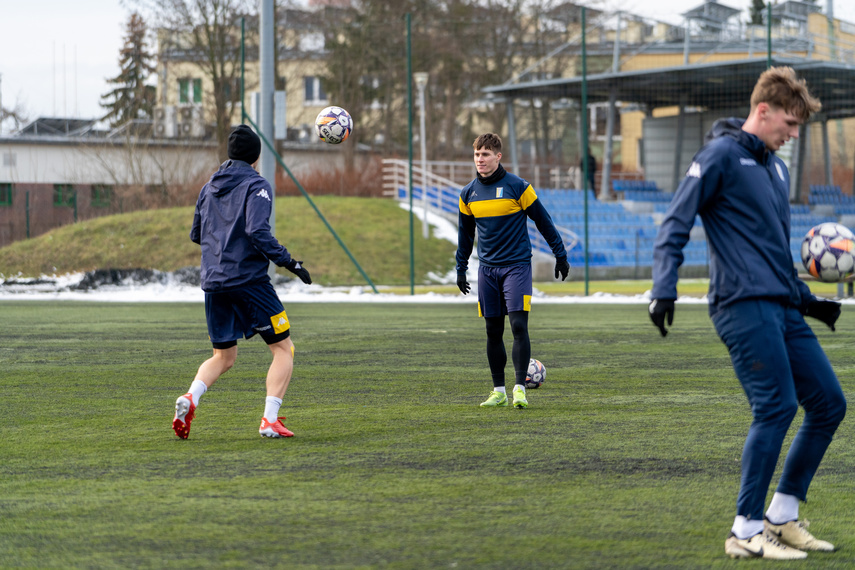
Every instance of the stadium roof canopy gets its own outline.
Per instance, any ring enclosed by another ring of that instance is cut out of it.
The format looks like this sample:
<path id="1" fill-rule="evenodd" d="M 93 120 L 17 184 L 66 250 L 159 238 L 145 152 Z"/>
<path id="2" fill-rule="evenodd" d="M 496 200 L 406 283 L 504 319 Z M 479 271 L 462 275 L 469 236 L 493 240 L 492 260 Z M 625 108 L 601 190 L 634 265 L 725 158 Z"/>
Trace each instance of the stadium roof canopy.
<path id="1" fill-rule="evenodd" d="M 742 60 L 590 75 L 587 78 L 587 100 L 589 104 L 608 101 L 613 90 L 618 101 L 637 103 L 651 110 L 655 108 L 684 105 L 711 109 L 729 109 L 748 105 L 750 94 L 759 76 L 767 67 L 767 59 L 763 57 Z M 855 116 L 855 66 L 826 61 L 772 58 L 772 66 L 787 65 L 793 67 L 799 76 L 805 79 L 812 94 L 822 102 L 822 112 L 816 119 L 839 119 Z M 582 77 L 572 77 L 484 87 L 484 93 L 502 98 L 555 100 L 563 98 L 581 100 Z"/>

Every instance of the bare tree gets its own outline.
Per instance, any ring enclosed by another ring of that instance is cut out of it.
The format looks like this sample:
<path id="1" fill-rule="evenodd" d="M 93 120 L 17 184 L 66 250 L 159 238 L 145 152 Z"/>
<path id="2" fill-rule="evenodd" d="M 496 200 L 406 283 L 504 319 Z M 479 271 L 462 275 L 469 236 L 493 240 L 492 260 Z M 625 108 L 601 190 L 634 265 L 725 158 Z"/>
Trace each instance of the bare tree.
<path id="1" fill-rule="evenodd" d="M 11 121 L 13 126 L 12 130 L 19 130 L 28 120 L 28 114 L 23 104 L 19 102 L 17 102 L 14 107 L 0 107 L 0 125 L 7 121 Z"/>
<path id="2" fill-rule="evenodd" d="M 256 3 L 245 0 L 125 0 L 152 12 L 162 45 L 158 46 L 161 57 L 169 57 L 173 50 L 179 53 L 181 58 L 194 62 L 214 86 L 208 100 L 215 118 L 215 128 L 219 157 L 224 161 L 227 157 L 227 140 L 232 125 L 236 118 L 235 113 L 237 107 L 240 72 L 240 50 L 241 18 L 251 16 L 254 21 Z M 247 57 L 258 57 L 257 34 L 253 31 L 247 34 Z"/>

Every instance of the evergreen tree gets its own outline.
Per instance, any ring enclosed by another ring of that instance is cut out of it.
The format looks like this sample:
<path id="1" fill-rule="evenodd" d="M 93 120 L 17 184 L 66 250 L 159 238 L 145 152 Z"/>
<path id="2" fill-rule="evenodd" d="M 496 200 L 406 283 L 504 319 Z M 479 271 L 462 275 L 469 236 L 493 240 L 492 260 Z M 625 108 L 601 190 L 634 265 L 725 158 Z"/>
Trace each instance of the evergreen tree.
<path id="1" fill-rule="evenodd" d="M 752 0 L 749 10 L 750 18 L 748 23 L 751 25 L 763 25 L 764 21 L 764 15 L 766 11 L 766 6 L 763 0 Z"/>
<path id="2" fill-rule="evenodd" d="M 108 80 L 115 88 L 103 96 L 101 106 L 108 110 L 102 119 L 108 122 L 113 128 L 134 119 L 152 117 L 155 102 L 156 88 L 144 82 L 156 69 L 152 64 L 153 55 L 147 50 L 146 39 L 147 27 L 142 17 L 137 13 L 132 13 L 127 23 L 125 41 L 119 56 L 120 74 L 114 78 Z"/>

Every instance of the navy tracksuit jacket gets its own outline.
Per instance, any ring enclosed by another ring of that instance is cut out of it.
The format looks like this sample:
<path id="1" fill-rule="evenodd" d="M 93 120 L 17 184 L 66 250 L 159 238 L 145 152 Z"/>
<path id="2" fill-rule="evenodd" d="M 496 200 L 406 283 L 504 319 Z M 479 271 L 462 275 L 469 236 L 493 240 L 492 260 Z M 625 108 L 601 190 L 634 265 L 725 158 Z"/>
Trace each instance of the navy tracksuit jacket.
<path id="1" fill-rule="evenodd" d="M 748 398 L 753 417 L 743 451 L 741 488 L 737 501 L 737 514 L 756 520 L 763 518 L 766 495 L 785 436 L 800 404 L 805 410 L 805 418 L 789 450 L 777 491 L 805 500 L 809 485 L 840 421 L 845 414 L 846 402 L 834 371 L 803 315 L 808 303 L 815 298 L 796 272 L 790 251 L 789 176 L 785 163 L 768 150 L 759 138 L 742 130 L 742 119 L 719 120 L 708 135 L 708 143 L 697 153 L 666 214 L 655 243 L 652 299 L 677 299 L 678 271 L 696 214 L 701 216 L 710 249 L 709 311 L 718 334 L 728 348 L 736 374 Z"/>
<path id="2" fill-rule="evenodd" d="M 268 270 L 270 260 L 279 267 L 293 268 L 296 264 L 285 247 L 280 244 L 272 234 L 269 222 L 273 196 L 270 184 L 247 163 L 237 160 L 225 161 L 200 192 L 196 205 L 190 239 L 201 246 L 201 287 L 206 293 L 233 289 L 254 284 L 269 282 Z"/>

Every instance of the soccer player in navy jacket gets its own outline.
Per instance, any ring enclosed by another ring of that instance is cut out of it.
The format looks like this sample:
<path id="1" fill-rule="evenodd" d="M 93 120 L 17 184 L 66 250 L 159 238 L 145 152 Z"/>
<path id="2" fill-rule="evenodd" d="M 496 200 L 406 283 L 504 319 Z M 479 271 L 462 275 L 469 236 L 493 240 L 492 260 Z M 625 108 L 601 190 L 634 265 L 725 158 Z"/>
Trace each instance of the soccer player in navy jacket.
<path id="1" fill-rule="evenodd" d="M 735 558 L 760 557 L 776 559 L 806 558 L 806 550 L 831 551 L 834 545 L 814 537 L 799 519 L 799 502 L 806 500 L 807 490 L 836 429 L 846 413 L 846 403 L 837 377 L 803 315 L 819 319 L 833 330 L 840 313 L 840 303 L 816 298 L 798 277 L 790 252 L 789 174 L 785 163 L 775 154 L 821 106 L 790 67 L 772 67 L 760 76 L 751 95 L 749 118 L 716 121 L 703 148 L 695 156 L 670 205 L 655 242 L 652 299 L 648 313 L 664 337 L 673 321 L 679 268 L 696 214 L 702 219 L 710 249 L 709 312 L 717 332 L 729 351 L 734 370 L 747 396 L 753 416 L 742 454 L 742 475 L 735 520 L 725 544 L 726 553 Z M 777 489 L 764 516 L 765 500 L 784 438 L 800 404 L 805 410 L 804 420 L 788 451 Z"/>
<path id="2" fill-rule="evenodd" d="M 178 438 L 187 439 L 200 398 L 218 379 L 234 365 L 237 355 L 237 340 L 259 334 L 271 351 L 273 359 L 267 374 L 267 395 L 259 432 L 264 437 L 290 437 L 294 434 L 284 426 L 278 413 L 292 374 L 294 346 L 290 337 L 290 323 L 270 280 L 268 270 L 270 261 L 289 270 L 307 284 L 311 283 L 310 273 L 272 236 L 269 220 L 274 198 L 271 186 L 253 167 L 260 154 L 260 139 L 247 125 L 240 125 L 231 132 L 228 142 L 228 159 L 202 188 L 196 204 L 190 239 L 201 246 L 201 286 L 205 293 L 205 309 L 209 335 L 213 348 L 213 356 L 201 364 L 188 392 L 176 400 L 173 428 Z"/>
<path id="3" fill-rule="evenodd" d="M 513 337 L 512 359 L 515 373 L 515 385 L 513 389 L 513 404 L 515 408 L 525 408 L 528 404 L 525 391 L 525 380 L 531 355 L 528 321 L 532 291 L 532 249 L 526 222 L 531 218 L 555 254 L 555 278 L 566 279 L 569 269 L 566 250 L 549 214 L 528 182 L 506 171 L 500 163 L 502 142 L 498 134 L 488 133 L 478 137 L 473 144 L 477 177 L 462 189 L 459 201 L 459 220 L 458 247 L 456 255 L 457 284 L 463 294 L 468 294 L 470 287 L 466 274 L 477 227 L 479 268 L 478 279 L 478 299 L 479 315 L 485 318 L 487 337 L 487 354 L 494 389 L 481 407 L 508 407 L 504 371 L 507 361 L 503 338 L 506 314 L 509 321 Z"/>

